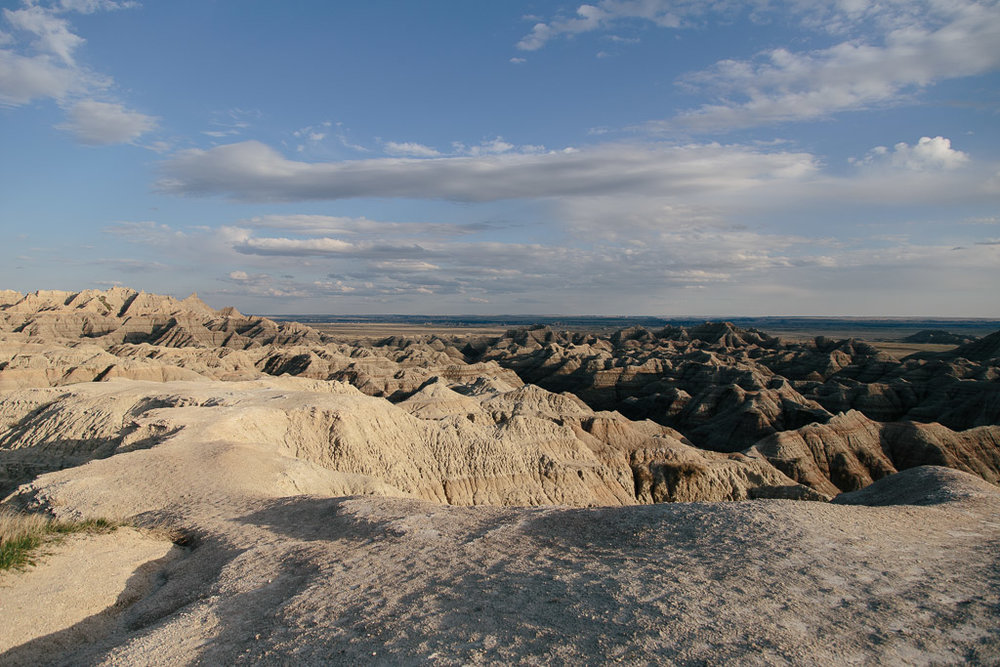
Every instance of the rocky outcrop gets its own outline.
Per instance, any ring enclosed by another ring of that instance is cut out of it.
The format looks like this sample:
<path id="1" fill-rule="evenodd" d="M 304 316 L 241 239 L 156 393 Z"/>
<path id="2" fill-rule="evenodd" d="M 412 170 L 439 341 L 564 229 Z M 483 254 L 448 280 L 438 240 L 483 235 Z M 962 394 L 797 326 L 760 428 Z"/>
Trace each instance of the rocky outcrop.
<path id="1" fill-rule="evenodd" d="M 259 450 L 270 457 L 289 457 L 325 471 L 343 493 L 365 492 L 413 497 L 453 504 L 538 505 L 616 505 L 679 500 L 733 500 L 757 497 L 819 498 L 823 496 L 792 481 L 764 460 L 702 452 L 681 440 L 676 432 L 650 422 L 633 423 L 616 413 L 596 413 L 572 395 L 556 395 L 531 385 L 512 388 L 497 381 L 448 386 L 443 378 L 434 378 L 401 404 L 365 395 L 347 384 L 291 378 L 267 378 L 251 382 L 109 382 L 7 392 L 0 411 L 0 466 L 7 489 L 45 472 L 149 448 L 216 447 Z"/>
<path id="2" fill-rule="evenodd" d="M 296 323 L 279 324 L 265 318 L 244 316 L 232 307 L 216 311 L 193 294 L 183 300 L 117 287 L 105 291 L 85 290 L 81 292 L 39 291 L 27 294 L 16 300 L 8 296 L 6 305 L 0 300 L 0 325 L 5 330 L 22 334 L 29 340 L 70 340 L 83 338 L 92 339 L 103 346 L 122 343 L 148 343 L 172 347 L 202 346 L 207 347 L 225 346 L 243 348 L 267 344 L 284 344 L 321 341 L 320 335 L 312 329 Z"/>
<path id="3" fill-rule="evenodd" d="M 766 436 L 830 420 L 834 414 L 855 410 L 876 421 L 938 422 L 955 431 L 1000 423 L 1000 332 L 945 353 L 912 355 L 901 362 L 866 343 L 850 339 L 837 341 L 822 336 L 807 342 L 789 342 L 722 322 L 685 329 L 673 326 L 655 332 L 637 327 L 606 335 L 558 332 L 546 328 L 512 331 L 492 343 L 467 351 L 477 359 L 490 359 L 516 371 L 523 379 L 554 391 L 571 391 L 597 409 L 616 409 L 633 419 L 648 418 L 680 430 L 699 447 L 725 452 L 740 451 Z"/>
<path id="4" fill-rule="evenodd" d="M 988 426 L 957 432 L 938 424 L 924 424 L 913 422 L 880 423 L 869 419 L 857 410 L 835 416 L 825 424 L 814 424 L 795 430 L 775 434 L 756 444 L 751 451 L 763 457 L 793 480 L 830 495 L 861 489 L 880 479 L 904 469 L 926 465 L 946 466 L 972 473 L 994 484 L 1000 483 L 1000 426 Z"/>
<path id="5" fill-rule="evenodd" d="M 316 444 L 307 459 L 311 464 L 337 468 L 382 489 L 452 502 L 563 502 L 576 504 L 756 498 L 823 498 L 864 487 L 898 470 L 926 464 L 947 465 L 997 483 L 1000 472 L 997 436 L 1000 420 L 1000 332 L 943 353 L 921 353 L 900 361 L 861 341 L 821 338 L 795 343 L 723 322 L 652 330 L 636 326 L 607 334 L 556 331 L 544 326 L 513 330 L 500 337 L 393 336 L 370 342 L 336 340 L 306 326 L 244 315 L 232 308 L 214 310 L 194 295 L 182 300 L 115 287 L 107 291 L 6 293 L 0 296 L 0 391 L 70 386 L 111 380 L 241 382 L 284 376 L 349 385 L 366 396 L 389 400 L 424 429 L 445 429 L 477 452 L 490 452 L 508 462 L 490 477 L 481 461 L 438 470 L 426 456 L 420 473 L 368 475 L 356 455 L 340 458 Z M 14 454 L 17 439 L 7 442 L 7 480 L 26 479 L 29 453 Z M 318 421 L 318 443 L 330 435 L 335 424 Z M 39 448 L 40 469 L 60 466 Z M 117 451 L 105 437 L 97 457 Z M 431 436 L 410 434 L 397 440 L 423 442 Z M 73 466 L 87 457 L 82 455 L 64 461 Z"/>

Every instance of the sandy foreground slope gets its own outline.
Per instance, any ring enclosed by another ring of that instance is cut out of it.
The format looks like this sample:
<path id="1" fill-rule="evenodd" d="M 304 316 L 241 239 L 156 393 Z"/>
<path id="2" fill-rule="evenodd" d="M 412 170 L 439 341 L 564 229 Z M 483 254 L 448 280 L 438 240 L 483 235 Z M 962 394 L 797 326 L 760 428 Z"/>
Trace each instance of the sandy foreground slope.
<path id="1" fill-rule="evenodd" d="M 1000 491 L 978 478 L 946 468 L 920 467 L 899 473 L 841 499 L 858 505 L 779 500 L 592 508 L 455 507 L 411 498 L 271 495 L 286 469 L 258 449 L 229 450 L 221 445 L 194 452 L 160 445 L 41 477 L 33 492 L 61 514 L 124 513 L 123 497 L 143 516 L 189 531 L 184 548 L 163 543 L 130 562 L 100 546 L 106 536 L 74 541 L 35 570 L 0 577 L 0 606 L 26 591 L 66 586 L 70 576 L 79 589 L 65 596 L 87 610 L 0 654 L 0 664 L 340 664 L 658 662 L 670 664 L 859 664 L 880 661 L 897 664 L 995 663 L 1000 657 Z M 40 595 L 36 609 L 3 619 L 5 637 L 47 617 L 48 607 Z M 69 575 L 58 563 L 66 556 L 80 563 Z M 243 484 L 241 468 L 257 476 L 254 485 Z M 158 452 L 141 466 L 130 458 Z"/>

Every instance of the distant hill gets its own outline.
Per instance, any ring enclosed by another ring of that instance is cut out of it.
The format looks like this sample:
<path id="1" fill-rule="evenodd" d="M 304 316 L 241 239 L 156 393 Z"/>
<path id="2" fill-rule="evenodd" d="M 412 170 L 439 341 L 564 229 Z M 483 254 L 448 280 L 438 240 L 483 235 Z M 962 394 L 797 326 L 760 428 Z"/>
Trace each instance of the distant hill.
<path id="1" fill-rule="evenodd" d="M 947 344 L 962 345 L 976 339 L 972 336 L 955 334 L 943 329 L 925 329 L 902 339 L 902 342 L 922 344 Z"/>

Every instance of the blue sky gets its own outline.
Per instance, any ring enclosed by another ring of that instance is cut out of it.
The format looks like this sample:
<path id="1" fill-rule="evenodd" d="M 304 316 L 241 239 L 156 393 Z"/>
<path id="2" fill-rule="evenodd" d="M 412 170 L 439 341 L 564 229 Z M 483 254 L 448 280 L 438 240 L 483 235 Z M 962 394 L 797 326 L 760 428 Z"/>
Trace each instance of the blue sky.
<path id="1" fill-rule="evenodd" d="M 546 313 L 706 315 L 1000 316 L 1000 5 L 966 0 L 810 2 L 806 0 L 607 0 L 590 4 L 551 2 L 332 2 L 42 0 L 0 3 L 0 287 L 23 291 L 120 285 L 183 296 L 195 290 L 212 305 L 266 313 Z"/>

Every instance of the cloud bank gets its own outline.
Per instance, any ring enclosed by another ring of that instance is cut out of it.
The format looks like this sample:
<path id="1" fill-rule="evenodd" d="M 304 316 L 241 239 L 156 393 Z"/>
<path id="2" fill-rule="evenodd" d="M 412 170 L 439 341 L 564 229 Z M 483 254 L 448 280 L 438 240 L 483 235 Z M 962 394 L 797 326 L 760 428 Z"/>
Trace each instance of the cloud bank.
<path id="1" fill-rule="evenodd" d="M 277 216 L 213 229 L 177 229 L 149 223 L 115 225 L 106 230 L 142 248 L 155 249 L 157 255 L 217 267 L 218 293 L 241 298 L 318 300 L 334 310 L 414 312 L 461 312 L 477 303 L 491 310 L 552 312 L 552 302 L 562 303 L 566 312 L 605 312 L 612 302 L 616 312 L 656 313 L 658 308 L 683 308 L 686 313 L 748 312 L 739 299 L 750 298 L 763 311 L 807 314 L 816 293 L 822 293 L 852 313 L 850 304 L 862 305 L 874 280 L 894 299 L 911 299 L 933 275 L 933 290 L 983 291 L 985 287 L 966 284 L 970 276 L 996 275 L 1000 245 L 983 243 L 960 247 L 895 239 L 859 238 L 852 242 L 713 225 L 668 229 L 641 228 L 596 244 L 585 230 L 557 242 L 533 243 L 498 242 L 473 234 L 441 234 L 436 227 L 448 224 L 365 221 L 357 228 L 347 224 L 345 234 L 332 231 L 345 224 L 335 220 L 324 232 L 319 225 L 300 226 L 301 221 Z M 545 285 L 544 299 L 539 299 L 539 285 Z M 279 309 L 282 301 L 274 301 L 269 309 Z"/>
<path id="2" fill-rule="evenodd" d="M 319 163 L 291 161 L 264 143 L 249 141 L 207 149 L 193 149 L 180 152 L 162 164 L 158 187 L 165 192 L 187 195 L 221 195 L 245 201 L 283 201 L 332 200 L 357 197 L 394 197 L 479 202 L 524 198 L 542 198 L 610 194 L 642 194 L 662 196 L 695 192 L 726 192 L 747 189 L 775 179 L 801 179 L 817 169 L 811 154 L 789 152 L 766 153 L 739 146 L 706 145 L 694 146 L 645 146 L 621 144 L 534 154 L 509 154 L 419 159 L 395 158 Z"/>

